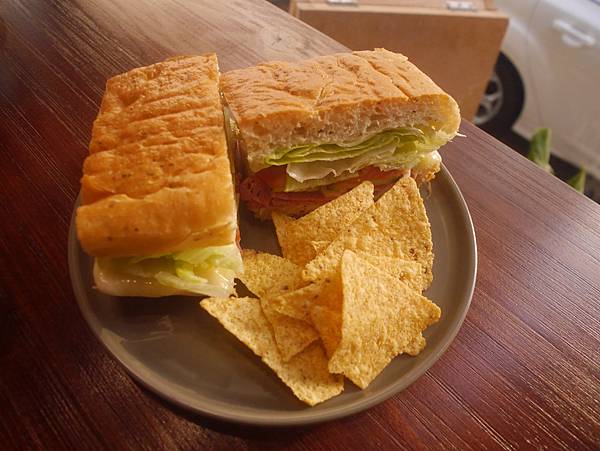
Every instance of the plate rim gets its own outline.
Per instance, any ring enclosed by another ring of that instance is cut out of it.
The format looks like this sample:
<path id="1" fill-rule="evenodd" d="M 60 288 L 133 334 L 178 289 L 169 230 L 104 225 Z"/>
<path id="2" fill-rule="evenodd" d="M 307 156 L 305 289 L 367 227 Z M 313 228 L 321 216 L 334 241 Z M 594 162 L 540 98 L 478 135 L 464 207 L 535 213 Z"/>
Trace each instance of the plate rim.
<path id="1" fill-rule="evenodd" d="M 461 215 L 465 220 L 464 225 L 468 231 L 469 238 L 470 270 L 468 276 L 469 284 L 466 291 L 466 301 L 459 312 L 458 319 L 449 329 L 445 340 L 439 348 L 416 366 L 408 378 L 402 378 L 391 384 L 379 393 L 358 400 L 348 406 L 343 405 L 323 412 L 313 411 L 308 406 L 303 410 L 291 412 L 282 412 L 281 416 L 275 417 L 271 415 L 255 416 L 248 414 L 227 411 L 210 405 L 198 407 L 185 400 L 185 398 L 170 390 L 160 386 L 161 382 L 150 375 L 151 380 L 138 372 L 134 365 L 124 359 L 101 337 L 100 330 L 101 326 L 90 310 L 84 305 L 78 293 L 86 290 L 75 263 L 79 261 L 80 246 L 75 229 L 76 210 L 80 203 L 81 193 L 76 198 L 69 226 L 68 247 L 68 266 L 73 294 L 82 315 L 98 341 L 134 380 L 163 399 L 189 411 L 215 419 L 244 425 L 283 427 L 315 424 L 342 418 L 359 413 L 385 401 L 405 389 L 426 373 L 441 357 L 453 342 L 462 326 L 470 307 L 476 284 L 478 264 L 477 243 L 473 221 L 466 201 L 449 170 L 442 163 L 440 172 L 448 178 L 454 195 L 459 200 Z"/>

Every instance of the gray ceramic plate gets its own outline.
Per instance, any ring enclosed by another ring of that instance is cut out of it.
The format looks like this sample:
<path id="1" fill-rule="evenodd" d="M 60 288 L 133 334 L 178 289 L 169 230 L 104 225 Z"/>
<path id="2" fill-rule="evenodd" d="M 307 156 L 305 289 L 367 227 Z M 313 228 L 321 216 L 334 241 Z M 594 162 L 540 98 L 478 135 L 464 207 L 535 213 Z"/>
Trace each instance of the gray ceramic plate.
<path id="1" fill-rule="evenodd" d="M 355 413 L 381 402 L 405 388 L 430 368 L 440 357 L 456 335 L 468 310 L 475 282 L 477 261 L 475 237 L 472 222 L 465 202 L 449 172 L 444 167 L 432 184 L 432 195 L 425 201 L 432 228 L 435 255 L 434 282 L 425 294 L 442 308 L 442 320 L 425 331 L 428 345 L 418 357 L 398 356 L 363 392 L 347 381 L 342 394 L 315 407 L 308 407 L 294 398 L 292 394 L 263 363 L 198 306 L 198 299 L 178 297 L 156 299 L 116 298 L 101 294 L 92 288 L 92 259 L 83 253 L 78 243 L 72 220 L 69 241 L 69 268 L 74 291 L 83 315 L 98 338 L 131 375 L 145 386 L 174 403 L 197 412 L 236 422 L 266 425 L 288 425 L 321 422 Z M 274 252 L 277 247 L 272 225 L 253 220 L 247 213 L 241 212 L 242 246 Z"/>

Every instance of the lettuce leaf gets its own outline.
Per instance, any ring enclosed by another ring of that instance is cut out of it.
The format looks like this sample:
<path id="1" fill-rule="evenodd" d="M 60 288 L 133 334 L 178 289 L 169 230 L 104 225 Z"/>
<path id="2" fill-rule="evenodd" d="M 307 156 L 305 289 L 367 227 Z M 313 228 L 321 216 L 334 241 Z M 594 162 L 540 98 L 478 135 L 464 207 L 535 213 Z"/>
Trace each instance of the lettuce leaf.
<path id="1" fill-rule="evenodd" d="M 307 166 L 306 172 L 300 172 L 305 169 L 292 168 L 296 177 L 304 175 L 302 183 L 295 178 L 288 175 L 285 183 L 284 192 L 293 192 L 312 191 L 320 187 L 327 186 L 356 177 L 358 177 L 358 172 L 345 171 L 337 175 L 337 172 L 329 173 L 330 167 L 328 162 L 316 162 L 312 163 L 300 163 Z M 398 167 L 397 160 L 390 162 L 380 161 L 376 163 L 371 162 L 369 165 L 378 166 L 382 171 L 398 169 L 400 167 L 407 169 L 416 169 L 426 171 L 433 170 L 434 167 L 438 167 L 441 161 L 441 155 L 436 151 L 423 154 L 417 154 L 412 161 L 404 161 L 402 165 Z M 307 177 L 320 171 L 323 171 L 329 174 L 321 178 L 314 179 Z"/>
<path id="2" fill-rule="evenodd" d="M 267 157 L 265 161 L 267 165 L 287 165 L 291 163 L 307 163 L 317 161 L 334 161 L 356 157 L 371 151 L 391 146 L 395 147 L 398 154 L 415 152 L 422 153 L 436 150 L 451 138 L 447 133 L 429 128 L 409 127 L 401 127 L 379 133 L 361 142 L 334 144 L 306 144 L 276 151 Z"/>
<path id="3" fill-rule="evenodd" d="M 288 175 L 285 182 L 284 192 L 292 192 L 313 191 L 318 188 L 324 186 L 331 185 L 335 183 L 350 179 L 358 176 L 358 173 L 352 174 L 348 173 L 339 176 L 329 175 L 320 179 L 307 179 L 301 183 Z"/>
<path id="4" fill-rule="evenodd" d="M 403 127 L 382 132 L 361 142 L 338 144 L 302 145 L 275 152 L 265 159 L 268 165 L 286 165 L 287 176 L 285 190 L 287 192 L 305 191 L 353 177 L 360 170 L 368 166 L 374 166 L 383 170 L 398 169 L 410 169 L 427 162 L 428 157 L 451 138 L 450 134 L 430 128 L 410 127 Z"/>
<path id="5" fill-rule="evenodd" d="M 96 260 L 101 268 L 105 268 L 126 278 L 126 277 L 158 281 L 161 285 L 172 288 L 183 293 L 191 293 L 219 297 L 226 297 L 233 293 L 234 278 L 236 274 L 241 273 L 243 268 L 241 257 L 238 247 L 234 244 L 229 245 L 199 248 L 163 255 L 143 257 L 117 258 L 100 258 Z"/>
<path id="6" fill-rule="evenodd" d="M 385 146 L 376 148 L 353 157 L 331 161 L 319 161 L 295 163 L 288 163 L 286 171 L 289 176 L 297 181 L 302 182 L 324 178 L 330 175 L 337 177 L 346 172 L 353 173 L 362 168 L 371 165 L 377 165 L 377 163 L 384 163 L 395 159 L 396 146 L 392 143 Z"/>

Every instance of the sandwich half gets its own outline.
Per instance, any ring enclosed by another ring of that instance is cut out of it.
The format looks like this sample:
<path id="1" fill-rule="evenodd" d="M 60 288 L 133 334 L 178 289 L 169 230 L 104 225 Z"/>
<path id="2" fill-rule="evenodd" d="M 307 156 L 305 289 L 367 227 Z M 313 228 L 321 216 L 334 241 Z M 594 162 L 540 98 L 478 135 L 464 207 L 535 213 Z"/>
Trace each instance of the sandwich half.
<path id="1" fill-rule="evenodd" d="M 116 76 L 108 81 L 98 117 L 94 123 L 89 155 L 84 162 L 82 184 L 82 205 L 76 211 L 77 234 L 83 249 L 95 258 L 94 277 L 96 289 L 111 295 L 156 297 L 179 294 L 192 295 L 227 296 L 233 292 L 234 277 L 243 270 L 238 244 L 237 208 L 224 128 L 224 121 L 219 90 L 219 74 L 216 54 L 174 58 Z"/>
<path id="2" fill-rule="evenodd" d="M 409 175 L 422 182 L 431 180 L 440 169 L 441 159 L 437 150 L 456 135 L 460 122 L 460 115 L 457 103 L 403 55 L 381 49 L 325 56 L 298 62 L 271 62 L 244 69 L 227 72 L 221 76 L 221 90 L 237 129 L 245 175 L 240 187 L 240 197 L 258 217 L 268 218 L 273 211 L 299 216 L 340 195 L 365 180 L 373 181 L 378 195 L 391 187 L 398 178 Z"/>

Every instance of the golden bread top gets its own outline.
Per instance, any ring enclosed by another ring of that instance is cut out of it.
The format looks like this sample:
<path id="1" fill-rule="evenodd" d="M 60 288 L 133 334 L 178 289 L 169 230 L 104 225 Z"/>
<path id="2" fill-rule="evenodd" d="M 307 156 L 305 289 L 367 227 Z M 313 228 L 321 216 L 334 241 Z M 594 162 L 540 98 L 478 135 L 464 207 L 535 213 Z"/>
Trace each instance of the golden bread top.
<path id="1" fill-rule="evenodd" d="M 262 155 L 269 151 L 297 144 L 352 141 L 388 128 L 415 125 L 428 125 L 447 129 L 451 133 L 457 130 L 460 118 L 456 102 L 402 55 L 382 49 L 330 55 L 297 62 L 270 62 L 247 68 L 228 72 L 221 76 L 221 89 L 227 103 L 233 114 L 245 144 L 251 168 L 261 166 L 252 159 L 254 153 Z"/>
<path id="2" fill-rule="evenodd" d="M 98 117 L 94 123 L 89 155 L 84 162 L 82 184 L 83 205 L 77 210 L 77 232 L 83 248 L 93 256 L 136 256 L 168 253 L 192 247 L 229 244 L 234 241 L 237 228 L 235 199 L 224 131 L 224 123 L 219 91 L 219 75 L 216 54 L 190 57 L 176 57 L 157 64 L 136 69 L 108 80 Z"/>

